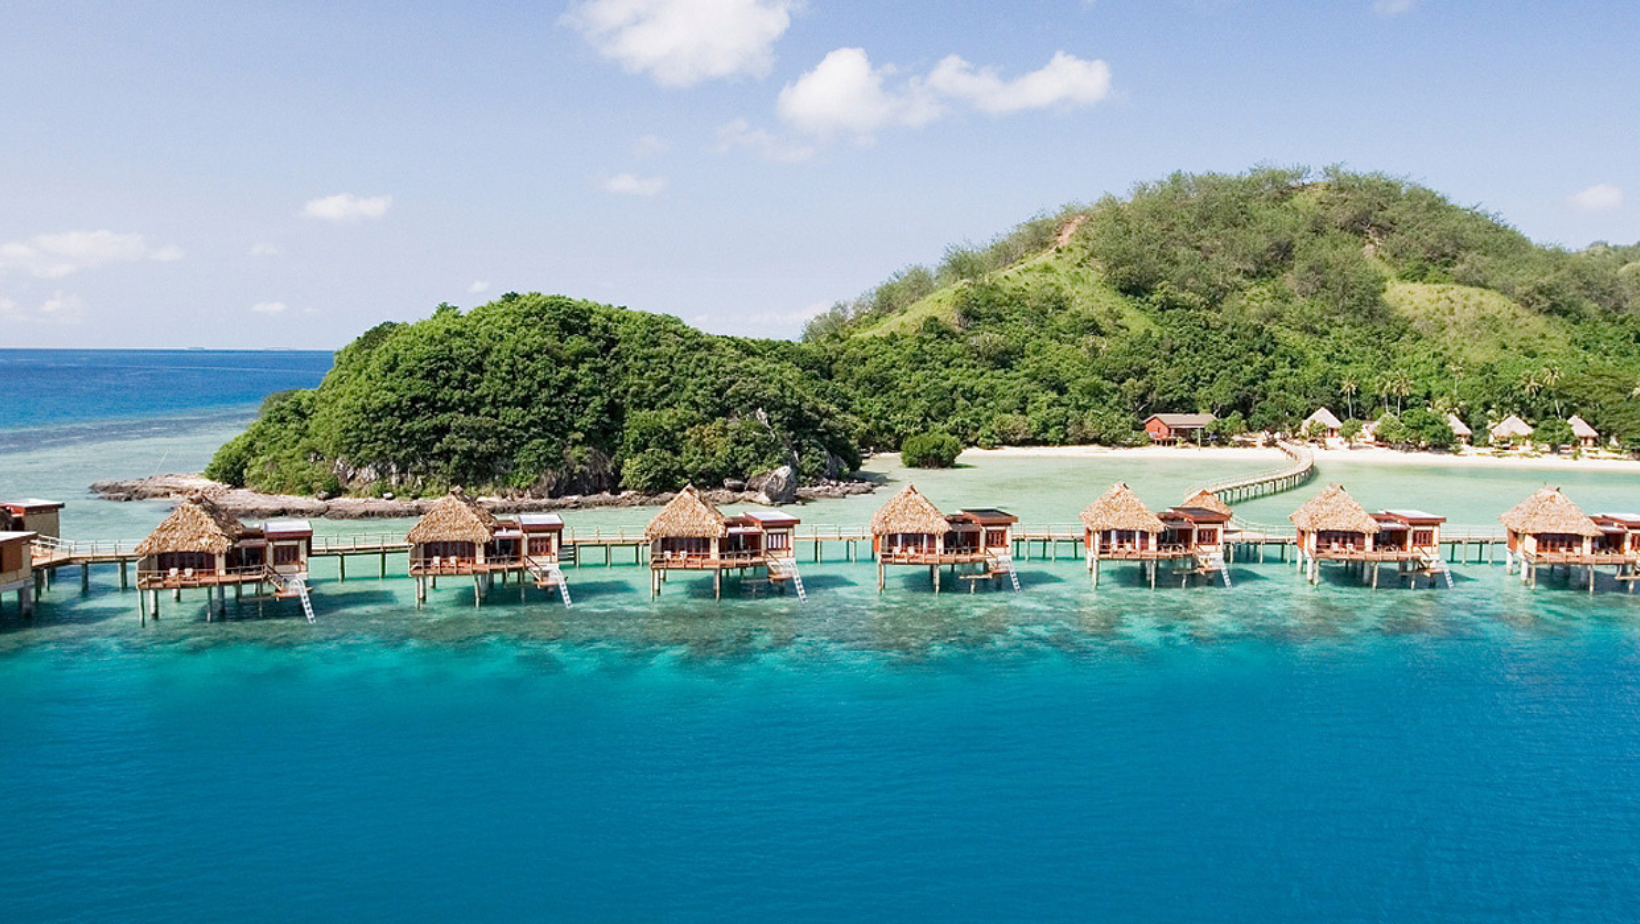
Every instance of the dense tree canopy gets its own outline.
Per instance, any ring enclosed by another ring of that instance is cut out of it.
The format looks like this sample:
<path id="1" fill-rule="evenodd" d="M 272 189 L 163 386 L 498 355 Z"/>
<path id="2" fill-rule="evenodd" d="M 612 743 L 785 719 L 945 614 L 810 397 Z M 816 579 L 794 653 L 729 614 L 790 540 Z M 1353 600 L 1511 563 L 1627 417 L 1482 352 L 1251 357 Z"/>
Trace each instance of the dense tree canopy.
<path id="1" fill-rule="evenodd" d="M 464 314 L 446 305 L 416 324 L 380 324 L 338 353 L 335 365 L 319 388 L 274 396 L 248 431 L 219 450 L 208 473 L 217 478 L 269 490 L 440 491 L 451 485 L 563 494 L 615 489 L 672 490 L 688 480 L 713 485 L 789 463 L 810 479 L 858 466 L 858 425 L 837 399 L 833 386 L 802 365 L 805 351 L 800 345 L 711 336 L 674 319 L 557 297 L 509 295 Z"/>

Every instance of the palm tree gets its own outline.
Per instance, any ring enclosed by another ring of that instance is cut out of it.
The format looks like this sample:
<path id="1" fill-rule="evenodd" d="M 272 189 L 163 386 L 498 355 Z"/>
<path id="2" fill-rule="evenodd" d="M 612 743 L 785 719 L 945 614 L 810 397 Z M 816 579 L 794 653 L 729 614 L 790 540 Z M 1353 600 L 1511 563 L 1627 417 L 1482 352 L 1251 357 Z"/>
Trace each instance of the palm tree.
<path id="1" fill-rule="evenodd" d="M 1551 365 L 1545 368 L 1540 377 L 1545 391 L 1550 394 L 1553 401 L 1557 418 L 1564 417 L 1559 396 L 1555 393 L 1554 387 L 1562 378 L 1562 373 L 1558 366 Z"/>
<path id="2" fill-rule="evenodd" d="M 1340 382 L 1340 392 L 1346 401 L 1348 418 L 1354 418 L 1353 405 L 1353 399 L 1358 391 L 1358 383 L 1349 377 Z M 1640 394 L 1640 384 L 1636 384 L 1636 392 Z"/>
<path id="3" fill-rule="evenodd" d="M 1449 371 L 1453 380 L 1452 400 L 1456 403 L 1458 396 L 1459 384 L 1464 377 L 1466 370 L 1461 362 L 1455 361 L 1449 364 Z"/>

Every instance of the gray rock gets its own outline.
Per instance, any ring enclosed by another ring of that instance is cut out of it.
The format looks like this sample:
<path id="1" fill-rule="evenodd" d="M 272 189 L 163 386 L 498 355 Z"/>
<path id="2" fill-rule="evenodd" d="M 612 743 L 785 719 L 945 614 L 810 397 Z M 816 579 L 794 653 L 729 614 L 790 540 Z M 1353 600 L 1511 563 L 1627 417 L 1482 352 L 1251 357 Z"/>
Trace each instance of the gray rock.
<path id="1" fill-rule="evenodd" d="M 758 493 L 766 497 L 771 504 L 788 504 L 797 501 L 797 479 L 795 471 L 791 466 L 786 465 L 765 473 L 756 475 L 747 482 L 746 488 L 750 491 Z"/>

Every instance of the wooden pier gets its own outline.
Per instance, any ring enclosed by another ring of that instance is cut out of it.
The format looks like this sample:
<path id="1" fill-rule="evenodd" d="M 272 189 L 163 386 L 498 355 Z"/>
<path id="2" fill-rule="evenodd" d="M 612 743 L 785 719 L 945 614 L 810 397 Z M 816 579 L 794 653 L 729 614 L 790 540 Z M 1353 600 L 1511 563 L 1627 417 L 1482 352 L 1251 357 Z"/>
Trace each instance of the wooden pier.
<path id="1" fill-rule="evenodd" d="M 1281 468 L 1218 482 L 1200 484 L 1192 487 L 1185 493 L 1193 494 L 1201 490 L 1210 492 L 1228 504 L 1277 494 L 1300 487 L 1314 478 L 1316 472 L 1313 452 L 1308 448 L 1280 440 L 1276 447 L 1290 458 L 1289 464 Z"/>

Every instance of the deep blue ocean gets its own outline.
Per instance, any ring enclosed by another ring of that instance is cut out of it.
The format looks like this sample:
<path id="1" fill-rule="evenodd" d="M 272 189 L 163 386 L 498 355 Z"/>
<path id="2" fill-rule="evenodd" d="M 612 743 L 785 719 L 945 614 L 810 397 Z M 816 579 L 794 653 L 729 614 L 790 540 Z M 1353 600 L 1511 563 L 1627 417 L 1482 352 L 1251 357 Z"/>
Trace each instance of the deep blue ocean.
<path id="1" fill-rule="evenodd" d="M 504 588 L 476 609 L 469 589 L 444 587 L 419 611 L 402 577 L 315 571 L 316 626 L 278 605 L 231 604 L 228 620 L 206 623 L 201 601 L 188 598 L 145 627 L 111 571 L 60 577 L 31 622 L 0 600 L 0 905 L 6 920 L 919 921 L 1629 921 L 1640 907 L 1640 596 L 1551 578 L 1531 592 L 1484 563 L 1458 568 L 1456 589 L 1365 589 L 1334 574 L 1312 588 L 1279 563 L 1239 563 L 1234 586 L 1147 587 L 1135 571 L 1112 567 L 1096 592 L 1077 561 L 1022 561 L 1023 591 L 931 594 L 925 575 L 897 574 L 880 597 L 869 565 L 806 561 L 809 603 L 732 588 L 718 603 L 705 582 L 676 579 L 651 603 L 643 570 L 626 565 L 575 570 L 576 607 Z M 81 534 L 126 533 L 164 517 L 165 507 L 90 501 L 76 484 L 199 464 L 242 424 L 260 396 L 248 393 L 214 427 L 167 437 L 180 406 L 156 415 L 160 435 L 122 425 L 69 444 L 0 443 L 0 493 L 71 494 L 64 524 Z M 241 354 L 204 373 L 197 354 L 134 354 L 112 361 L 157 370 L 145 378 L 114 377 L 107 403 L 88 393 L 77 416 L 34 409 L 36 431 L 121 420 L 158 399 L 173 360 L 216 402 L 215 376 L 239 381 L 237 363 L 264 370 L 271 390 L 318 381 L 324 362 L 306 354 Z M 932 484 L 1000 503 L 1019 471 L 979 465 Z M 1099 468 L 1082 483 L 1033 488 L 1072 515 L 1110 480 Z M 1134 471 L 1136 490 L 1172 496 L 1200 474 Z M 1621 501 L 1634 477 L 1585 475 L 1578 489 Z M 1484 489 L 1513 501 L 1537 475 Z M 798 508 L 806 520 L 852 519 L 820 504 Z"/>

